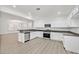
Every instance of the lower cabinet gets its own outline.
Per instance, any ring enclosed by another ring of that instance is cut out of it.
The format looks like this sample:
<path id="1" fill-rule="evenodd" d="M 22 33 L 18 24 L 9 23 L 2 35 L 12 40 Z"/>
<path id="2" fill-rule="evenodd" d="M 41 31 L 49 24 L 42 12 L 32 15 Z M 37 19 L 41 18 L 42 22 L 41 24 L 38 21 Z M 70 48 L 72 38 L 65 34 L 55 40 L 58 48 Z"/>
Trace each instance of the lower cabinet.
<path id="1" fill-rule="evenodd" d="M 79 37 L 75 36 L 64 36 L 64 41 L 63 42 L 65 49 L 72 52 L 79 53 Z"/>
<path id="2" fill-rule="evenodd" d="M 51 32 L 50 35 L 50 39 L 53 40 L 63 41 L 64 38 L 63 33 L 61 33 Z M 37 32 L 30 32 L 30 39 L 32 39 L 36 37 L 40 37 L 43 38 L 43 32 L 39 31 L 35 31 Z"/>
<path id="3" fill-rule="evenodd" d="M 23 43 L 28 40 L 30 40 L 30 33 L 18 33 L 18 41 Z"/>
<path id="4" fill-rule="evenodd" d="M 18 41 L 23 42 L 23 43 L 28 40 L 33 39 L 37 37 L 43 38 L 43 32 L 41 31 L 32 31 L 34 32 L 26 33 L 18 33 Z M 62 33 L 51 32 L 50 35 L 50 39 L 53 40 L 63 41 L 64 37 Z"/>
<path id="5" fill-rule="evenodd" d="M 64 38 L 63 33 L 61 33 L 51 32 L 51 40 L 54 40 L 63 41 Z"/>
<path id="6" fill-rule="evenodd" d="M 36 37 L 43 37 L 43 32 L 37 31 L 33 32 L 30 32 L 30 39 L 32 39 Z"/>
<path id="7" fill-rule="evenodd" d="M 24 33 L 18 33 L 18 41 L 20 42 L 24 42 Z"/>

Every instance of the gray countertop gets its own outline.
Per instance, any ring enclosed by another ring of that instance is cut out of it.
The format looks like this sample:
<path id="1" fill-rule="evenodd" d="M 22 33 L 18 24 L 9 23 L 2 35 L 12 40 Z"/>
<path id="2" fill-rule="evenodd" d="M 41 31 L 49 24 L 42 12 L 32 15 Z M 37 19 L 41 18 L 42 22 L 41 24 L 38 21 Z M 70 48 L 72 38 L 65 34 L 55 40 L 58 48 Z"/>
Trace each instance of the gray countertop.
<path id="1" fill-rule="evenodd" d="M 38 31 L 49 32 L 53 32 L 64 33 L 64 35 L 73 36 L 79 36 L 79 34 L 66 29 L 23 29 L 21 30 L 17 30 L 20 31 L 22 33 L 29 33 L 34 31 Z"/>

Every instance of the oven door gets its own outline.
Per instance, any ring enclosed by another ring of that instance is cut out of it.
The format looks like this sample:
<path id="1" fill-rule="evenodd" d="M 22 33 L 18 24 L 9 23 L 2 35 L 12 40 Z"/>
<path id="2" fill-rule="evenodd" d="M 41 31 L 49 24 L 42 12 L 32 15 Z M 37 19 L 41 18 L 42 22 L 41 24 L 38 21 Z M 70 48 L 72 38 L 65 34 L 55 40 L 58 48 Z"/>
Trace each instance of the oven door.
<path id="1" fill-rule="evenodd" d="M 48 32 L 44 32 L 43 35 L 44 38 L 50 38 L 50 33 Z"/>

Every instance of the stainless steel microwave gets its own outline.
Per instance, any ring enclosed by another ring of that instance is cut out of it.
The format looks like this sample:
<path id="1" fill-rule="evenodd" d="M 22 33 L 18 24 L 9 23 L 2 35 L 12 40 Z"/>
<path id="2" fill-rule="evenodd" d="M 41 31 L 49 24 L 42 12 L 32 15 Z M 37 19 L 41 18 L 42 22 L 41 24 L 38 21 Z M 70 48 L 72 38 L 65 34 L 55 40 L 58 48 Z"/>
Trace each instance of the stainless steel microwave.
<path id="1" fill-rule="evenodd" d="M 45 29 L 46 28 L 50 28 L 51 26 L 51 24 L 44 24 Z"/>

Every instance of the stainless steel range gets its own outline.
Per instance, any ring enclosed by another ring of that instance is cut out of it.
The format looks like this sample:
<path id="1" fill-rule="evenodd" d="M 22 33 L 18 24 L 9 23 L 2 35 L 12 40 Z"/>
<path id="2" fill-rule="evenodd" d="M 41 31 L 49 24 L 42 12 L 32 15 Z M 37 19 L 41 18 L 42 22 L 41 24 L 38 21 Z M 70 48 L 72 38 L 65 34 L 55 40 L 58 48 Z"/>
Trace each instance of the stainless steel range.
<path id="1" fill-rule="evenodd" d="M 50 38 L 50 32 L 43 32 L 43 37 L 46 38 Z"/>
<path id="2" fill-rule="evenodd" d="M 46 31 L 43 32 L 43 37 L 48 38 L 50 38 L 50 32 L 48 31 L 51 27 L 51 24 L 44 24 L 44 26 L 46 30 Z"/>

